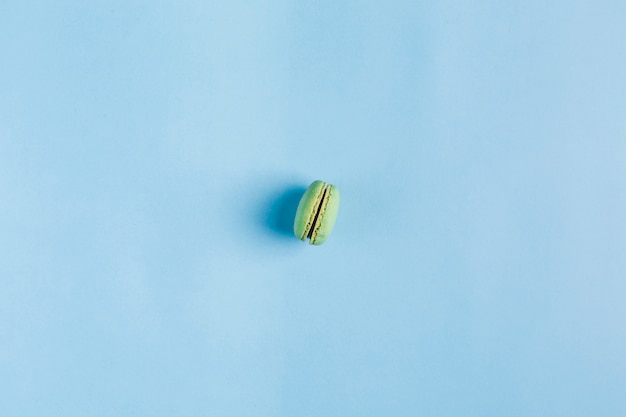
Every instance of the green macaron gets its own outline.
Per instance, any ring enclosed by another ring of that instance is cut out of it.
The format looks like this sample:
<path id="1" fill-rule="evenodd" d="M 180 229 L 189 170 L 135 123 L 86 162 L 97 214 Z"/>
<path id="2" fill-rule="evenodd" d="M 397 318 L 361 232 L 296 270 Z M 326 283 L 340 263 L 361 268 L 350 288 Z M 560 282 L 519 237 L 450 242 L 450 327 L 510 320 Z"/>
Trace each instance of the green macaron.
<path id="1" fill-rule="evenodd" d="M 309 238 L 309 243 L 313 245 L 319 245 L 325 242 L 332 231 L 336 220 L 339 206 L 340 197 L 339 192 L 336 186 L 318 180 L 313 182 L 308 188 L 300 200 L 296 213 L 294 224 L 294 233 L 297 238 L 303 241 Z"/>

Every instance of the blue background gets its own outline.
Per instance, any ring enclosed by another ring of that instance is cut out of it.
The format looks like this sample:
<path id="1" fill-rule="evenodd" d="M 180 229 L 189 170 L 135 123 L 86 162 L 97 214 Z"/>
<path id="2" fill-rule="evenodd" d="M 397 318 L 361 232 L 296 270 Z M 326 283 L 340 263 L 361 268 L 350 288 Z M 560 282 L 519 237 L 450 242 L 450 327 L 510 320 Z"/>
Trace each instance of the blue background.
<path id="1" fill-rule="evenodd" d="M 626 5 L 623 1 L 175 1 L 2 1 L 0 10 L 0 409 L 5 416 L 626 416 Z M 295 204 L 306 186 L 316 178 L 331 182 L 342 190 L 342 205 L 334 234 L 322 247 L 307 246 L 290 235 Z"/>

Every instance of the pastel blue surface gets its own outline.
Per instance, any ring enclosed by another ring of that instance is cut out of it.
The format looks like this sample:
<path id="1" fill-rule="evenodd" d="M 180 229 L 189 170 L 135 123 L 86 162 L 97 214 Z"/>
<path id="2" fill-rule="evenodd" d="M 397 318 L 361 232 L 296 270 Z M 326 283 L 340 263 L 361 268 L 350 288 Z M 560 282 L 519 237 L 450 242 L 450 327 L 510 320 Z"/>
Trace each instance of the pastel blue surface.
<path id="1" fill-rule="evenodd" d="M 0 409 L 4 416 L 626 416 L 626 3 L 622 1 L 411 1 L 29 1 L 3 0 L 0 9 Z M 315 178 L 338 185 L 343 201 L 334 233 L 322 247 L 311 247 L 297 240 L 289 231 L 299 196 Z"/>

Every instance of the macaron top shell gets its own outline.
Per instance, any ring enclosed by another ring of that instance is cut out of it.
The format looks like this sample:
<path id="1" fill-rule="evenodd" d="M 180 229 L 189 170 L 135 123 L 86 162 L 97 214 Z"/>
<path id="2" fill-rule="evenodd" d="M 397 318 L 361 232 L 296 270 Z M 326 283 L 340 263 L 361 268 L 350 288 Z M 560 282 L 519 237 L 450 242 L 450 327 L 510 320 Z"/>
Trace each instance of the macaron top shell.
<path id="1" fill-rule="evenodd" d="M 296 217 L 294 223 L 294 234 L 301 240 L 310 239 L 309 243 L 315 245 L 319 245 L 325 242 L 334 227 L 339 207 L 339 191 L 334 185 L 328 184 L 322 181 L 314 181 L 308 188 L 301 199 L 296 212 Z"/>

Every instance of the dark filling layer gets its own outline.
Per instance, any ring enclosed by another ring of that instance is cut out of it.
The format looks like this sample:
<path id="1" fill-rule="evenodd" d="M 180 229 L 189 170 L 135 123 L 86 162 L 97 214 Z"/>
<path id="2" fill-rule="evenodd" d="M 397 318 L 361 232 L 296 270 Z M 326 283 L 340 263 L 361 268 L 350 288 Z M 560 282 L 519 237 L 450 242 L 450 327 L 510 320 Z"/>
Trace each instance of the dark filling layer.
<path id="1" fill-rule="evenodd" d="M 324 190 L 314 218 L 308 233 L 307 238 L 307 239 L 311 239 L 314 231 L 316 227 L 318 220 L 319 217 L 322 210 L 323 205 L 326 195 L 327 191 L 329 187 L 327 185 Z"/>

